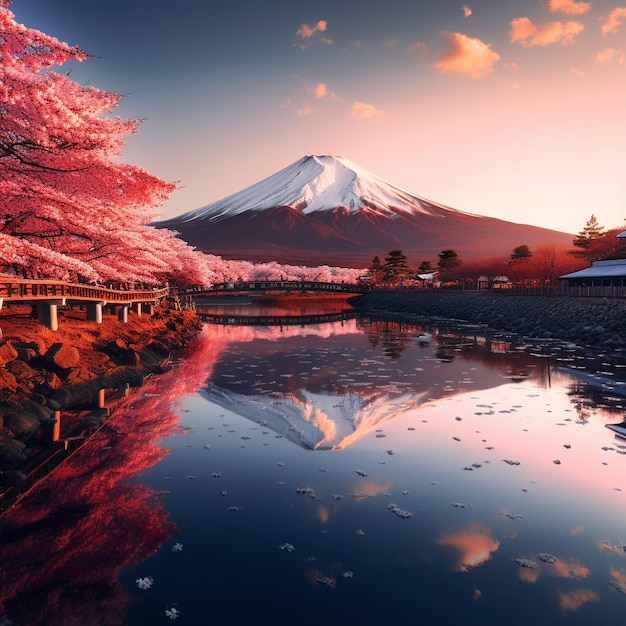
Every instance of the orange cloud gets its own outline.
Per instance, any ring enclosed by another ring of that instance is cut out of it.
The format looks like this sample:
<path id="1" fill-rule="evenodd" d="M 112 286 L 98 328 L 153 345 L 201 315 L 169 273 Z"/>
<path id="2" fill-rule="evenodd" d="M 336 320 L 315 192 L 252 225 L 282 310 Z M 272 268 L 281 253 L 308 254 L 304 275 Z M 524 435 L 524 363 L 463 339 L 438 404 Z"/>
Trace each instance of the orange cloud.
<path id="1" fill-rule="evenodd" d="M 609 34 L 618 32 L 622 24 L 623 19 L 626 18 L 626 7 L 618 7 L 614 8 L 601 26 L 601 31 L 603 35 Z"/>
<path id="2" fill-rule="evenodd" d="M 443 74 L 462 74 L 467 75 L 474 79 L 482 77 L 492 72 L 494 63 L 500 59 L 500 55 L 494 52 L 489 45 L 477 38 L 473 38 L 457 32 L 441 31 L 442 36 L 447 40 L 443 53 L 434 65 Z"/>
<path id="3" fill-rule="evenodd" d="M 570 68 L 570 72 L 576 75 L 581 77 L 586 75 L 585 71 L 575 66 L 573 66 Z"/>
<path id="4" fill-rule="evenodd" d="M 462 6 L 462 9 L 465 17 L 468 17 L 472 15 L 472 10 L 470 6 L 466 4 Z"/>
<path id="5" fill-rule="evenodd" d="M 626 589 L 626 572 L 622 571 L 623 570 L 618 570 L 612 566 L 610 568 L 610 575 L 621 587 Z"/>
<path id="6" fill-rule="evenodd" d="M 309 104 L 305 104 L 296 112 L 301 116 L 306 116 L 311 114 L 312 112 L 312 108 Z"/>
<path id="7" fill-rule="evenodd" d="M 520 567 L 518 570 L 518 577 L 522 582 L 531 583 L 535 583 L 539 577 L 541 573 L 541 568 L 532 568 Z"/>
<path id="8" fill-rule="evenodd" d="M 573 559 L 566 561 L 564 561 L 559 558 L 553 566 L 554 573 L 559 577 L 564 578 L 587 578 L 592 572 L 580 562 Z"/>
<path id="9" fill-rule="evenodd" d="M 308 39 L 312 37 L 316 32 L 325 32 L 327 29 L 327 20 L 320 20 L 312 26 L 305 23 L 300 26 L 296 34 L 300 36 L 304 39 Z"/>
<path id="10" fill-rule="evenodd" d="M 526 17 L 513 19 L 510 23 L 510 29 L 509 33 L 511 42 L 519 42 L 523 47 L 542 46 L 558 43 L 564 45 L 573 44 L 575 38 L 584 28 L 584 24 L 578 21 L 558 22 L 549 22 L 540 26 L 533 24 L 530 19 Z"/>
<path id="11" fill-rule="evenodd" d="M 327 523 L 330 517 L 329 509 L 325 506 L 319 506 L 318 509 L 318 517 L 319 521 L 323 524 Z"/>
<path id="12" fill-rule="evenodd" d="M 491 531 L 480 523 L 472 523 L 468 528 L 455 533 L 441 534 L 437 540 L 437 544 L 448 547 L 456 548 L 460 553 L 459 558 L 455 565 L 455 571 L 468 572 L 469 568 L 479 566 L 491 558 L 491 553 L 496 551 L 499 547 L 499 542 L 491 537 Z"/>
<path id="13" fill-rule="evenodd" d="M 578 525 L 570 530 L 570 535 L 575 536 L 579 534 L 585 530 L 584 526 L 582 525 Z M 583 74 L 584 76 L 584 72 L 580 72 L 582 76 Z M 572 71 L 576 70 L 572 67 Z"/>
<path id="14" fill-rule="evenodd" d="M 326 83 L 318 83 L 313 89 L 316 98 L 320 99 L 326 97 L 332 97 L 332 98 L 336 97 L 336 93 L 329 91 Z"/>
<path id="15" fill-rule="evenodd" d="M 559 591 L 559 603 L 563 612 L 563 613 L 574 612 L 578 610 L 583 604 L 590 602 L 597 602 L 599 598 L 598 594 L 592 590 L 588 589 L 580 589 L 567 592 L 563 591 Z"/>
<path id="16" fill-rule="evenodd" d="M 351 112 L 352 117 L 364 119 L 377 117 L 383 115 L 383 111 L 379 110 L 375 106 L 357 101 L 354 101 L 352 105 Z"/>
<path id="17" fill-rule="evenodd" d="M 595 63 L 604 63 L 609 61 L 615 58 L 619 64 L 623 63 L 624 59 L 624 52 L 622 49 L 608 48 L 603 49 L 605 50 L 600 51 L 595 55 L 594 59 Z"/>
<path id="18" fill-rule="evenodd" d="M 549 0 L 548 5 L 550 12 L 561 12 L 570 15 L 581 15 L 590 10 L 591 6 L 590 2 L 571 0 Z"/>

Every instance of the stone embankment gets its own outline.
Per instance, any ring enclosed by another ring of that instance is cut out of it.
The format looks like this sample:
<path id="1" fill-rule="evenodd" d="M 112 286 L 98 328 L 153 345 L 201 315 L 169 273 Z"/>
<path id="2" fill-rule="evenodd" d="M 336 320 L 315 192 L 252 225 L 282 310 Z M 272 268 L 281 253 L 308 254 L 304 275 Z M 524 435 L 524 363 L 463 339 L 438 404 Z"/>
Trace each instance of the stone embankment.
<path id="1" fill-rule="evenodd" d="M 84 314 L 68 312 L 61 321 L 58 332 L 49 331 L 27 315 L 3 314 L 0 318 L 1 335 L 0 342 L 0 490 L 20 478 L 19 469 L 28 461 L 30 452 L 37 447 L 42 428 L 52 421 L 55 411 L 74 410 L 97 407 L 100 389 L 119 389 L 141 385 L 146 374 L 163 372 L 171 351 L 181 348 L 201 330 L 201 323 L 193 312 L 170 310 L 163 307 L 154 317 L 142 316 L 129 318 L 128 323 L 119 322 L 115 316 L 106 316 L 102 325 L 84 320 Z"/>
<path id="2" fill-rule="evenodd" d="M 513 333 L 523 337 L 560 340 L 594 348 L 620 349 L 626 346 L 626 301 L 616 299 L 533 296 L 520 296 L 504 293 L 467 291 L 411 290 L 384 291 L 379 290 L 351 299 L 350 303 L 362 313 L 379 316 L 384 315 L 408 321 L 434 321 L 442 319 L 454 319 L 473 324 L 479 324 L 493 330 Z"/>

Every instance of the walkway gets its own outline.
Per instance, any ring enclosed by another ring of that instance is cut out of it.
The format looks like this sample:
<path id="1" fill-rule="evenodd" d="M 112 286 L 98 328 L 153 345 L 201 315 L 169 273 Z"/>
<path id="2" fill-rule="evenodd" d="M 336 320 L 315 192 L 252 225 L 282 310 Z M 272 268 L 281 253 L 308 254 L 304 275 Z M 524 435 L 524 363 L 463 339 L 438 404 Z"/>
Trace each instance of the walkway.
<path id="1" fill-rule="evenodd" d="M 283 291 L 290 292 L 324 292 L 361 294 L 370 291 L 370 286 L 363 284 L 343 283 L 316 281 L 274 280 L 247 281 L 240 280 L 228 282 L 217 283 L 208 288 L 202 287 L 192 287 L 181 291 L 194 297 L 210 296 L 227 293 Z"/>
<path id="2" fill-rule="evenodd" d="M 58 330 L 57 307 L 71 303 L 85 305 L 87 310 L 87 319 L 102 324 L 102 308 L 106 305 L 119 305 L 118 316 L 123 323 L 127 321 L 128 308 L 132 306 L 136 314 L 141 314 L 142 305 L 147 305 L 151 309 L 163 298 L 169 296 L 169 288 L 149 289 L 116 289 L 100 286 L 78 284 L 61 281 L 20 279 L 16 277 L 1 277 L 0 282 L 0 309 L 7 302 L 16 302 L 36 306 L 40 322 L 52 330 Z"/>

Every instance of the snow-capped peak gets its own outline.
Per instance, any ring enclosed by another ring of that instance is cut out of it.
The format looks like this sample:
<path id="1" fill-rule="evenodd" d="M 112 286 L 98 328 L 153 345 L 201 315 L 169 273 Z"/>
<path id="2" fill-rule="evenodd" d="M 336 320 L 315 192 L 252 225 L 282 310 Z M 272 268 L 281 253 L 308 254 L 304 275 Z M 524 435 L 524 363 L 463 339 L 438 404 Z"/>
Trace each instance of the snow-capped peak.
<path id="1" fill-rule="evenodd" d="M 356 213 L 364 207 L 385 215 L 393 215 L 391 210 L 438 215 L 451 209 L 423 199 L 383 180 L 343 156 L 306 156 L 274 174 L 236 193 L 196 210 L 180 215 L 178 221 L 185 222 L 200 219 L 215 220 L 248 211 L 262 211 L 271 208 L 289 206 L 306 214 L 340 208 Z"/>

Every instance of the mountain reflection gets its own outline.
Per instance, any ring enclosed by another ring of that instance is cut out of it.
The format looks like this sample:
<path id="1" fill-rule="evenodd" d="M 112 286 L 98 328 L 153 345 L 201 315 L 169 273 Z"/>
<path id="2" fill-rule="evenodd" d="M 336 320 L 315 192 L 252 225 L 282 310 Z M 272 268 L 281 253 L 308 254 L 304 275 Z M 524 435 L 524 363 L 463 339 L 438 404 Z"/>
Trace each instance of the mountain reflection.
<path id="1" fill-rule="evenodd" d="M 199 392 L 202 397 L 222 407 L 270 429 L 304 448 L 314 450 L 342 449 L 397 418 L 436 400 L 461 393 L 492 388 L 512 381 L 529 379 L 546 386 L 549 380 L 549 363 L 499 339 L 489 340 L 483 335 L 458 334 L 443 327 L 424 329 L 420 326 L 360 319 L 345 321 L 341 324 L 287 328 L 221 327 L 218 332 L 228 336 L 228 349 L 219 355 L 211 377 Z M 340 342 L 332 342 L 333 335 L 341 337 Z"/>

